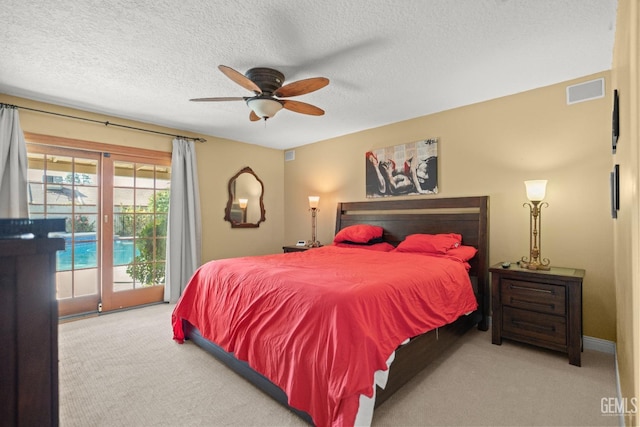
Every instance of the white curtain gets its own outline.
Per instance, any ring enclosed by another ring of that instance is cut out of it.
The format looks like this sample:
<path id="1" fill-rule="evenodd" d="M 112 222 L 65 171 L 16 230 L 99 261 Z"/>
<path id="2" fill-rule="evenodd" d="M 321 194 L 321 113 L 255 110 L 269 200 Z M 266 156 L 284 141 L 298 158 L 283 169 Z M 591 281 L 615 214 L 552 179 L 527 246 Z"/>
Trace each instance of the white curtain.
<path id="1" fill-rule="evenodd" d="M 166 279 L 164 299 L 169 302 L 177 302 L 188 281 L 200 264 L 201 256 L 201 218 L 197 169 L 194 142 L 179 138 L 173 140 L 171 183 L 166 252 Z"/>
<path id="2" fill-rule="evenodd" d="M 28 168 L 26 146 L 23 132 L 20 125 L 18 112 L 15 106 L 0 104 L 0 218 L 28 218 L 28 183 L 27 174 Z"/>

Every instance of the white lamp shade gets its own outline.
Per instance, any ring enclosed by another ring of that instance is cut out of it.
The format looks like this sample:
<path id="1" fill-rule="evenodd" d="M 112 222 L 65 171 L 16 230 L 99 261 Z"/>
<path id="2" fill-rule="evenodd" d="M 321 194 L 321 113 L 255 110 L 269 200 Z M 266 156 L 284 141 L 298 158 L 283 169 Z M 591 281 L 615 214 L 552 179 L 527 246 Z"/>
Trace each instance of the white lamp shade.
<path id="1" fill-rule="evenodd" d="M 546 190 L 547 180 L 530 180 L 524 182 L 526 188 L 527 198 L 531 201 L 541 201 L 545 198 Z"/>
<path id="2" fill-rule="evenodd" d="M 308 197 L 309 201 L 309 207 L 313 209 L 314 208 L 318 208 L 319 202 L 319 196 L 310 196 Z"/>
<path id="3" fill-rule="evenodd" d="M 242 209 L 246 208 L 248 203 L 248 199 L 244 198 L 240 198 L 239 200 L 238 198 L 239 205 L 241 209 Z"/>
<path id="4" fill-rule="evenodd" d="M 272 117 L 279 111 L 283 108 L 282 104 L 274 99 L 264 98 L 254 98 L 248 100 L 247 104 L 254 112 L 259 118 L 267 119 Z"/>

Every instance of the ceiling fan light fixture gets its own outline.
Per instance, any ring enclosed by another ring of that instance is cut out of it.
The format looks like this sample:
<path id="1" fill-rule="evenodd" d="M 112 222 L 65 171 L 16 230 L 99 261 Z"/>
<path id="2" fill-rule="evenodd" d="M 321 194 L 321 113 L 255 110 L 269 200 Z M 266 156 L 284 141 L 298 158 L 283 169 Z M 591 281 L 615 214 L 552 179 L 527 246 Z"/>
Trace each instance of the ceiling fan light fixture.
<path id="1" fill-rule="evenodd" d="M 279 101 L 269 98 L 253 98 L 248 100 L 247 99 L 247 104 L 256 115 L 261 118 L 265 120 L 271 118 L 279 111 L 284 107 Z"/>

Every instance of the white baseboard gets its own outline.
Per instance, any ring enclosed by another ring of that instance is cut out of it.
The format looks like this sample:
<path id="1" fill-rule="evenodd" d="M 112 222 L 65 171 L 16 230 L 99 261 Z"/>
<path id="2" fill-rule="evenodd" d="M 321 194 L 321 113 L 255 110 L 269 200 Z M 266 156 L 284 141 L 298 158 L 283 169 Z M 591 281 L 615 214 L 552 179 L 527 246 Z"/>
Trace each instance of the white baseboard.
<path id="1" fill-rule="evenodd" d="M 616 384 L 617 396 L 620 402 L 621 400 L 622 402 L 622 396 L 620 383 L 620 379 L 618 367 L 619 367 L 618 363 L 617 354 L 617 350 L 616 348 L 615 355 L 615 364 L 616 380 Z M 619 419 L 619 425 L 620 427 L 624 427 L 626 426 L 624 414 L 620 414 Z"/>
<path id="2" fill-rule="evenodd" d="M 609 354 L 615 354 L 616 350 L 616 346 L 615 342 L 598 338 L 586 336 L 583 336 L 583 348 L 585 349 L 597 351 Z"/>
<path id="3" fill-rule="evenodd" d="M 622 398 L 620 384 L 620 380 L 618 366 L 617 352 L 616 343 L 611 341 L 587 336 L 583 336 L 583 348 L 586 349 L 592 350 L 614 355 L 617 397 L 621 402 Z M 619 414 L 619 426 L 625 427 L 625 419 L 623 414 Z"/>

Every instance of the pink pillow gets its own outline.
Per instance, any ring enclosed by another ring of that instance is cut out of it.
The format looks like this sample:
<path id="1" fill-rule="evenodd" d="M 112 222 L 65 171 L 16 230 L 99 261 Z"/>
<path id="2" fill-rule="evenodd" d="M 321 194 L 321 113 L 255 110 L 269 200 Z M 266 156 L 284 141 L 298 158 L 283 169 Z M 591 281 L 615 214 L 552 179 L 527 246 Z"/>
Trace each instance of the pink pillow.
<path id="1" fill-rule="evenodd" d="M 415 252 L 430 253 L 445 254 L 449 250 L 460 246 L 462 237 L 460 234 L 452 233 L 448 233 L 444 234 L 413 234 L 408 236 L 396 247 L 396 251 L 401 252 Z"/>
<path id="2" fill-rule="evenodd" d="M 333 244 L 338 247 L 351 248 L 359 248 L 363 249 L 379 251 L 384 252 L 389 252 L 394 250 L 396 248 L 388 242 L 384 242 L 372 244 L 353 244 L 341 242 Z"/>
<path id="3" fill-rule="evenodd" d="M 359 243 L 367 243 L 372 240 L 381 238 L 383 234 L 383 227 L 364 224 L 359 224 L 346 227 L 339 231 L 334 238 L 334 243 L 348 242 Z"/>

